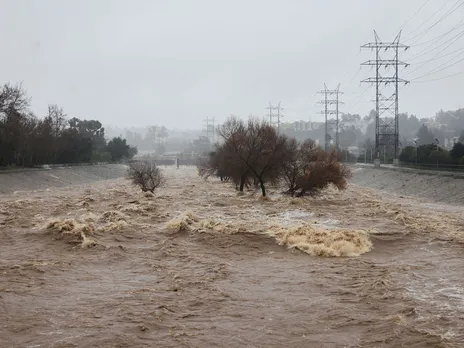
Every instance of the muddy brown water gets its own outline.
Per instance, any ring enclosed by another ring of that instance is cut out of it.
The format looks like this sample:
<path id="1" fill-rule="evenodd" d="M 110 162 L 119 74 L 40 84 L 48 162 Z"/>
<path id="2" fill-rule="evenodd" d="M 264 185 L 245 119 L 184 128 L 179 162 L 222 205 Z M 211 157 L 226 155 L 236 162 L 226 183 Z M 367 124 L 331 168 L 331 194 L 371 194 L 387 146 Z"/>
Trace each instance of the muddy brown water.
<path id="1" fill-rule="evenodd" d="M 99 182 L 91 185 L 0 196 L 0 347 L 464 347 L 464 214 L 461 208 L 388 195 L 354 185 L 344 192 L 330 190 L 320 198 L 293 200 L 271 190 L 270 201 L 263 201 L 251 192 L 239 197 L 230 186 L 214 180 L 206 182 L 198 178 L 194 168 L 165 168 L 169 183 L 152 197 L 139 192 L 122 179 Z M 359 250 L 359 256 L 332 257 L 341 250 Z M 347 239 L 365 236 L 373 248 L 366 252 L 366 239 Z M 346 231 L 334 240 L 329 232 Z M 304 234 L 295 230 L 297 226 L 306 228 Z"/>

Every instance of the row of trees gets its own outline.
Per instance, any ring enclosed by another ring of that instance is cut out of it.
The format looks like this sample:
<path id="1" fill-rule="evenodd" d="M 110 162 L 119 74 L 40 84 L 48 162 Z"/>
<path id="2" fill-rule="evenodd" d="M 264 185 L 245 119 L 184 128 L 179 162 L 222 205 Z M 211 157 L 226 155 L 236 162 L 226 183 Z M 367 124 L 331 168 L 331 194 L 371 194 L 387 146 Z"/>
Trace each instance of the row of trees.
<path id="1" fill-rule="evenodd" d="M 155 151 L 159 154 L 164 154 L 166 151 L 166 142 L 170 135 L 166 127 L 162 126 L 151 126 L 146 128 L 145 134 L 140 133 L 135 130 L 126 130 L 124 136 L 127 141 L 130 145 L 134 146 L 141 151 L 146 151 L 151 152 Z"/>
<path id="2" fill-rule="evenodd" d="M 464 143 L 459 142 L 454 145 L 453 150 L 448 151 L 436 144 L 429 144 L 417 146 L 408 146 L 403 149 L 400 155 L 400 161 L 407 163 L 428 164 L 435 164 L 464 165 Z"/>
<path id="3" fill-rule="evenodd" d="M 59 164 L 89 162 L 118 161 L 125 157 L 130 158 L 136 154 L 137 149 L 129 146 L 124 139 L 117 137 L 108 142 L 105 138 L 105 131 L 100 122 L 96 120 L 83 120 L 76 118 L 68 118 L 61 107 L 54 105 L 49 105 L 47 115 L 43 118 L 39 118 L 30 111 L 30 101 L 21 85 L 4 84 L 0 89 L 0 166 L 28 166 L 61 163 Z"/>
<path id="4" fill-rule="evenodd" d="M 425 145 L 437 143 L 444 144 L 444 137 L 436 134 L 441 134 L 431 129 L 424 124 L 422 124 L 417 131 L 416 136 L 414 142 L 418 145 Z M 457 138 L 459 142 L 464 143 L 464 128 L 459 134 L 455 132 Z"/>
<path id="5" fill-rule="evenodd" d="M 445 139 L 449 139 L 460 136 L 464 138 L 464 109 L 460 109 L 455 111 L 439 111 L 433 118 L 420 118 L 414 115 L 409 115 L 406 113 L 399 114 L 399 123 L 400 141 L 403 146 L 414 145 L 414 139 L 421 145 L 434 143 L 437 138 L 441 144 L 445 144 Z M 339 124 L 339 140 L 340 148 L 343 149 L 353 146 L 357 146 L 361 148 L 368 148 L 369 143 L 373 143 L 375 136 L 375 110 L 371 110 L 368 114 L 363 117 L 357 114 L 341 114 Z M 317 127 L 313 125 L 313 129 L 304 131 L 293 131 L 293 124 L 284 124 L 282 127 L 284 133 L 302 140 L 309 138 L 317 140 L 322 144 L 324 142 L 325 126 L 321 122 Z M 334 131 L 332 128 L 329 132 L 329 140 L 334 136 Z M 393 117 L 389 120 L 393 123 Z"/>
<path id="6" fill-rule="evenodd" d="M 232 181 L 241 193 L 246 186 L 260 188 L 263 196 L 266 196 L 266 186 L 271 185 L 278 185 L 285 183 L 287 192 L 292 195 L 316 194 L 331 183 L 340 189 L 346 189 L 347 181 L 351 174 L 348 168 L 341 164 L 339 156 L 336 152 L 326 152 L 316 145 L 311 139 L 300 144 L 296 139 L 278 134 L 274 128 L 265 123 L 252 118 L 247 122 L 231 116 L 218 130 L 222 142 L 216 145 L 216 151 L 209 154 L 207 158 L 201 159 L 198 165 L 199 175 L 205 178 L 212 176 L 218 176 L 223 181 Z"/>
<path id="7" fill-rule="evenodd" d="M 426 125 L 422 125 L 417 132 L 413 147 L 412 145 L 404 147 L 400 155 L 400 160 L 407 163 L 430 164 L 445 164 L 464 165 L 464 131 L 461 131 L 457 143 L 455 143 L 451 151 L 449 151 L 440 145 L 440 139 L 436 138 L 434 133 Z"/>

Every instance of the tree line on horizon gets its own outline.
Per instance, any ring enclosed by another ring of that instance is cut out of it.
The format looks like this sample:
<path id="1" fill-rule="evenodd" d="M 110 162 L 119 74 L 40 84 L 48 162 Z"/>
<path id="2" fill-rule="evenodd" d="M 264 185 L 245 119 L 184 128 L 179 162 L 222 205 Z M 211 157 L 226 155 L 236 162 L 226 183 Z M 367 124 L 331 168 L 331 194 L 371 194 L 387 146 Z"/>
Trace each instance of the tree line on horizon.
<path id="1" fill-rule="evenodd" d="M 459 135 L 457 141 L 449 151 L 443 147 L 441 142 L 427 126 L 424 123 L 417 132 L 417 136 L 414 141 L 414 145 L 410 145 L 403 148 L 400 155 L 400 161 L 412 164 L 427 164 L 458 165 L 464 165 L 464 129 Z"/>
<path id="2" fill-rule="evenodd" d="M 402 150 L 399 158 L 402 162 L 409 163 L 435 164 L 464 165 L 464 108 L 454 111 L 446 111 L 440 110 L 433 118 L 421 118 L 405 113 L 399 114 L 400 147 Z M 341 114 L 339 125 L 339 151 L 346 153 L 347 161 L 356 161 L 356 156 L 351 156 L 347 149 L 351 146 L 366 150 L 366 154 L 362 151 L 357 159 L 358 161 L 371 160 L 375 157 L 375 110 L 371 110 L 369 114 L 363 117 L 357 114 Z M 300 141 L 309 138 L 317 140 L 323 145 L 324 139 L 325 127 L 323 123 L 314 129 L 303 131 L 294 131 L 288 123 L 281 131 L 290 136 L 294 136 Z M 384 156 L 382 147 L 380 157 L 392 163 L 394 155 L 389 148 Z M 445 140 L 451 141 L 453 137 L 458 139 L 451 149 L 445 148 Z"/>
<path id="3" fill-rule="evenodd" d="M 107 142 L 105 136 L 105 130 L 99 120 L 87 120 L 74 117 L 68 118 L 63 109 L 55 104 L 48 105 L 48 113 L 41 119 L 30 111 L 30 100 L 21 84 L 14 85 L 7 83 L 0 87 L 0 167 L 11 166 L 35 166 L 47 164 L 62 164 L 119 161 L 125 158 L 132 158 L 137 152 L 137 148 L 129 146 L 124 138 L 116 137 Z"/>
<path id="4" fill-rule="evenodd" d="M 414 139 L 418 138 L 418 133 L 421 127 L 428 124 L 434 139 L 438 139 L 441 144 L 444 144 L 446 138 L 459 137 L 464 135 L 464 109 L 460 109 L 455 111 L 446 111 L 440 110 L 434 117 L 426 118 L 420 118 L 414 114 L 402 113 L 399 114 L 399 124 L 400 142 L 404 148 L 409 145 L 414 145 Z M 368 114 L 362 117 L 360 114 L 341 113 L 339 121 L 339 141 L 341 150 L 355 145 L 360 148 L 365 148 L 370 146 L 374 143 L 375 135 L 375 120 L 376 110 L 371 110 Z M 290 136 L 296 137 L 300 141 L 309 138 L 317 140 L 323 145 L 324 141 L 325 127 L 323 123 L 315 123 L 314 129 L 302 130 L 293 130 L 293 123 L 284 123 L 281 127 L 282 132 Z M 330 130 L 329 139 L 334 136 L 334 129 Z M 385 119 L 393 122 L 393 117 Z"/>

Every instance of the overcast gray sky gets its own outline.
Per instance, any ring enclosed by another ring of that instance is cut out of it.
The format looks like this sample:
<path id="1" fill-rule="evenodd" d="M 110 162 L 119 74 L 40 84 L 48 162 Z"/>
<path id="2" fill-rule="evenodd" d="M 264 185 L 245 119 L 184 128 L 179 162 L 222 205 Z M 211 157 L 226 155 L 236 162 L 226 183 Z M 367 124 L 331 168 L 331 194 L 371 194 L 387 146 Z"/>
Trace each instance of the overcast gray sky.
<path id="1" fill-rule="evenodd" d="M 398 30 L 421 6 L 426 4 L 404 27 L 403 36 L 405 43 L 419 44 L 400 56 L 403 61 L 413 58 L 411 67 L 400 73 L 406 80 L 423 76 L 442 66 L 446 69 L 421 79 L 426 80 L 441 78 L 464 69 L 464 50 L 442 57 L 464 47 L 464 37 L 444 44 L 464 30 L 464 0 L 298 0 L 233 0 L 0 0 L 0 29 L 2 40 L 0 55 L 0 83 L 22 81 L 32 99 L 33 111 L 44 116 L 48 103 L 58 103 L 72 117 L 100 119 L 103 123 L 124 126 L 140 126 L 160 123 L 170 128 L 201 128 L 204 117 L 215 117 L 220 122 L 232 113 L 244 117 L 251 114 L 262 117 L 269 102 L 283 102 L 285 120 L 319 120 L 318 96 L 313 95 L 326 84 L 333 89 L 340 81 L 346 103 L 341 111 L 366 115 L 373 106 L 374 90 L 358 81 L 375 73 L 368 68 L 359 69 L 360 62 L 374 58 L 370 50 L 360 52 L 360 45 L 373 40 L 373 28 L 383 41 L 393 40 Z M 462 89 L 464 73 L 452 78 L 409 85 L 400 89 L 400 110 L 428 118 L 440 109 L 455 109 L 464 104 Z M 437 40 L 428 42 L 451 30 L 448 34 Z M 436 50 L 421 52 L 429 46 Z M 433 25 L 448 12 L 447 17 Z"/>

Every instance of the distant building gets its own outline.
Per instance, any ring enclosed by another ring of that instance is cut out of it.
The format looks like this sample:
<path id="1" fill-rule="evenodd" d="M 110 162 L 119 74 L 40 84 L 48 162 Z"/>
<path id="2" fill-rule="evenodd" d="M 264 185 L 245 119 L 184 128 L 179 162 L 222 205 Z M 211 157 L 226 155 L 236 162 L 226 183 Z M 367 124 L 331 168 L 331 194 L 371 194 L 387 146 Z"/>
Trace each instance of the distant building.
<path id="1" fill-rule="evenodd" d="M 361 153 L 361 149 L 360 151 L 359 147 L 355 146 L 350 146 L 347 148 L 350 153 L 357 157 L 359 157 Z"/>
<path id="2" fill-rule="evenodd" d="M 293 130 L 296 131 L 305 131 L 310 130 L 310 126 L 309 122 L 301 121 L 295 121 L 297 122 L 293 122 Z"/>
<path id="3" fill-rule="evenodd" d="M 311 131 L 317 129 L 321 124 L 322 126 L 323 122 L 319 122 L 295 121 L 297 122 L 293 122 L 293 130 L 298 132 L 299 131 Z"/>
<path id="4" fill-rule="evenodd" d="M 422 123 L 428 127 L 426 128 L 433 129 L 442 129 L 446 128 L 446 125 L 439 123 L 433 119 L 425 119 Z"/>
<path id="5" fill-rule="evenodd" d="M 455 144 L 459 142 L 459 137 L 454 137 L 450 138 L 445 138 L 445 143 L 444 145 L 446 149 L 451 150 L 453 148 Z"/>

